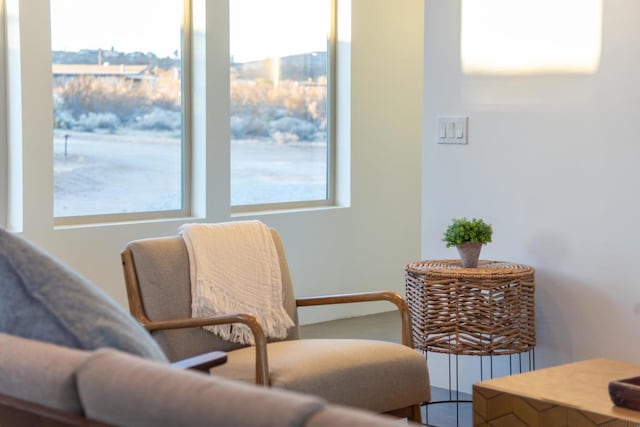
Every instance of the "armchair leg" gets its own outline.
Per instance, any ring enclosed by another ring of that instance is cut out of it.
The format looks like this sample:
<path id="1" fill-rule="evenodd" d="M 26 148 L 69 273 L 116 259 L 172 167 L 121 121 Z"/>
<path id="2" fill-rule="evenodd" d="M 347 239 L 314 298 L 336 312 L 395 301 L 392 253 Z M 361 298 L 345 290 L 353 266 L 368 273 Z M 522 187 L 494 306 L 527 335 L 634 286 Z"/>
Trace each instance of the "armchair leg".
<path id="1" fill-rule="evenodd" d="M 413 422 L 420 424 L 422 424 L 421 409 L 421 405 L 417 404 L 412 406 L 411 407 L 411 415 L 408 419 Z"/>
<path id="2" fill-rule="evenodd" d="M 407 418 L 411 422 L 422 424 L 421 409 L 421 405 L 419 404 L 414 405 L 387 412 L 385 414 L 393 416 L 400 418 Z"/>

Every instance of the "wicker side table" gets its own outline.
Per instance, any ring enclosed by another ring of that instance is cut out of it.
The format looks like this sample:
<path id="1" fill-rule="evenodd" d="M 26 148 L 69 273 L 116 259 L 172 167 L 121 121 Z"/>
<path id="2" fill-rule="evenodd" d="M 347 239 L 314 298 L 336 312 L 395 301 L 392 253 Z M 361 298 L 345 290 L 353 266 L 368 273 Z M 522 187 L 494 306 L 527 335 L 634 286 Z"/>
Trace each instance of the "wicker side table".
<path id="1" fill-rule="evenodd" d="M 413 333 L 416 348 L 421 350 L 459 355 L 507 355 L 531 351 L 536 345 L 534 294 L 534 269 L 526 265 L 494 261 L 480 261 L 477 268 L 461 268 L 460 260 L 427 260 L 407 264 L 405 271 L 407 300 L 413 321 Z"/>
<path id="2" fill-rule="evenodd" d="M 449 354 L 449 399 L 428 402 L 426 415 L 428 424 L 428 406 L 434 404 L 456 403 L 456 426 L 459 422 L 459 403 L 471 403 L 471 400 L 461 400 L 459 395 L 458 356 L 480 356 L 480 380 L 484 380 L 483 356 L 490 356 L 490 377 L 493 378 L 493 356 L 508 355 L 510 374 L 513 373 L 511 356 L 518 353 L 517 362 L 522 373 L 522 361 L 521 354 L 527 352 L 529 357 L 528 370 L 535 369 L 535 297 L 534 268 L 525 265 L 496 261 L 479 261 L 477 268 L 462 268 L 460 260 L 426 260 L 408 264 L 405 269 L 406 289 L 406 298 L 412 318 L 415 348 L 424 351 Z M 452 354 L 455 358 L 455 388 L 452 383 Z"/>

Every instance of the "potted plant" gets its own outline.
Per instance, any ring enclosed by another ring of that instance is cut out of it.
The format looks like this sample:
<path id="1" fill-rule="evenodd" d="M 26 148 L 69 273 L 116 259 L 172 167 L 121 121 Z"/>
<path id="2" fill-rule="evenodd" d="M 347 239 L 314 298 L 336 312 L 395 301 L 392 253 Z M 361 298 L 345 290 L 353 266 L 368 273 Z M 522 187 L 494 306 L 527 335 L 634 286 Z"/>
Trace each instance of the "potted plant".
<path id="1" fill-rule="evenodd" d="M 476 219 L 468 220 L 464 218 L 459 219 L 453 219 L 453 222 L 448 227 L 445 232 L 442 240 L 447 243 L 447 247 L 456 246 L 460 255 L 463 268 L 476 268 L 482 245 L 491 242 L 492 234 L 492 228 L 490 224 L 486 224 L 482 219 Z"/>

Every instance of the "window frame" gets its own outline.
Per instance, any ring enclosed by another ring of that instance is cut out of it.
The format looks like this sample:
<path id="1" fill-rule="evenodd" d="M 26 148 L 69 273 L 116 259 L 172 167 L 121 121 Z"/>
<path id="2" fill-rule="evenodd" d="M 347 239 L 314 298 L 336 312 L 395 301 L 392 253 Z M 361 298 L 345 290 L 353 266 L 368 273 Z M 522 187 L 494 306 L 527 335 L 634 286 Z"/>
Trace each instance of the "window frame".
<path id="1" fill-rule="evenodd" d="M 232 206 L 230 195 L 229 47 L 228 20 L 229 1 L 183 0 L 184 10 L 182 40 L 182 96 L 183 122 L 182 161 L 182 210 L 151 211 L 58 217 L 54 216 L 53 133 L 53 123 L 49 124 L 53 106 L 50 99 L 43 99 L 41 94 L 52 92 L 50 26 L 50 0 L 46 0 L 46 6 L 14 0 L 0 0 L 3 14 L 5 52 L 0 52 L 0 66 L 4 65 L 0 78 L 0 94 L 5 93 L 5 102 L 0 101 L 0 112 L 6 119 L 6 129 L 0 131 L 0 166 L 6 165 L 0 176 L 0 223 L 15 231 L 36 228 L 70 229 L 146 223 L 150 225 L 176 221 L 222 220 L 244 215 L 269 214 L 273 212 L 291 212 L 350 206 L 350 128 L 348 96 L 344 90 L 338 99 L 339 86 L 344 89 L 350 74 L 350 49 L 341 38 L 348 37 L 350 28 L 350 0 L 330 0 L 331 14 L 330 31 L 328 39 L 327 112 L 327 198 L 323 200 Z M 45 126 L 28 126 L 34 120 Z M 36 34 L 32 38 L 23 34 Z"/>
<path id="2" fill-rule="evenodd" d="M 336 110 L 337 86 L 337 65 L 338 15 L 338 0 L 329 0 L 330 6 L 330 21 L 327 45 L 327 58 L 328 62 L 327 75 L 327 161 L 326 177 L 327 197 L 321 200 L 305 200 L 285 202 L 275 202 L 240 205 L 230 205 L 230 210 L 232 215 L 248 214 L 269 211 L 286 211 L 310 208 L 318 208 L 336 206 L 336 148 L 337 142 L 336 138 L 337 118 Z"/>
<path id="3" fill-rule="evenodd" d="M 181 99 L 182 119 L 181 164 L 182 173 L 181 180 L 181 209 L 119 213 L 110 213 L 90 215 L 61 216 L 55 216 L 52 205 L 52 214 L 55 226 L 59 227 L 120 222 L 129 222 L 180 218 L 190 216 L 192 211 L 192 171 L 193 117 L 192 113 L 193 61 L 193 0 L 181 0 L 183 12 L 181 39 L 182 54 L 181 59 Z M 52 189 L 52 199 L 55 200 L 55 194 Z"/>

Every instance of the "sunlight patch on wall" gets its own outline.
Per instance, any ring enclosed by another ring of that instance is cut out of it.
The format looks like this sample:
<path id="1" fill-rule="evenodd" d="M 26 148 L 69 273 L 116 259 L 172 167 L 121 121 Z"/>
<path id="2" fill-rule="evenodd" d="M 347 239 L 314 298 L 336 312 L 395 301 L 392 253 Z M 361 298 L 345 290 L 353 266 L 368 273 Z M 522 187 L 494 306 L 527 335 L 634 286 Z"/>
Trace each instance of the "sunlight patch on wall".
<path id="1" fill-rule="evenodd" d="M 471 74 L 595 73 L 600 63 L 602 30 L 602 0 L 461 0 L 461 56 L 463 73 Z"/>

